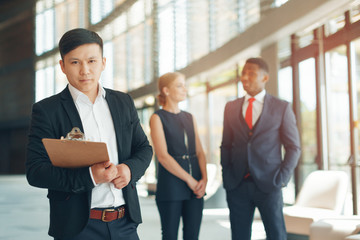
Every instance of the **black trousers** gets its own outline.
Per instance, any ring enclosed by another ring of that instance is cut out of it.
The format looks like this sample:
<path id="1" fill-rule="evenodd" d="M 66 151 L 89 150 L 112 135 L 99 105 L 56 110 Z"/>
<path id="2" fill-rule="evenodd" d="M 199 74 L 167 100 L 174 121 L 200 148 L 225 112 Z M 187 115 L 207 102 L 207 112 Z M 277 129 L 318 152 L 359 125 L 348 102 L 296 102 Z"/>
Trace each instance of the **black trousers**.
<path id="1" fill-rule="evenodd" d="M 133 222 L 129 217 L 126 212 L 124 217 L 110 222 L 104 222 L 100 220 L 94 219 L 89 219 L 89 221 L 85 228 L 79 234 L 72 238 L 60 239 L 55 238 L 55 240 L 100 240 L 98 239 L 105 240 L 139 240 L 137 232 L 137 228 L 138 224 Z"/>
<path id="2" fill-rule="evenodd" d="M 200 199 L 194 199 L 178 201 L 156 201 L 158 209 L 160 215 L 162 230 L 162 240 L 177 240 L 178 235 L 178 231 L 180 220 L 182 217 L 183 225 L 183 240 L 197 240 L 199 236 L 200 228 L 202 217 L 202 212 L 204 204 L 203 198 Z"/>

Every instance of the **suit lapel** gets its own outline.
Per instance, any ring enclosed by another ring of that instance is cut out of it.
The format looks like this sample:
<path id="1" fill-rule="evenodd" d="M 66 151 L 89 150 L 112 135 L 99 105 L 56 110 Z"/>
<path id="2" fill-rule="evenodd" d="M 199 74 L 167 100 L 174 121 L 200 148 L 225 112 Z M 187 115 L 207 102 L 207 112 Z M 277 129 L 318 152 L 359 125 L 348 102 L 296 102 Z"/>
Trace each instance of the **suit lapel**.
<path id="1" fill-rule="evenodd" d="M 244 117 L 242 113 L 242 109 L 244 101 L 244 97 L 238 99 L 236 104 L 234 104 L 234 109 L 231 110 L 232 117 L 234 118 L 232 122 L 235 123 L 235 129 L 239 129 L 240 133 L 246 137 L 248 136 L 248 130 L 249 130 L 248 126 L 245 121 Z"/>
<path id="2" fill-rule="evenodd" d="M 121 118 L 121 114 L 119 110 L 121 108 L 118 106 L 118 102 L 114 95 L 109 89 L 105 89 L 106 91 L 106 96 L 105 98 L 108 104 L 109 108 L 112 118 L 114 126 L 117 141 L 118 153 L 119 158 L 120 160 L 121 152 L 122 141 L 121 134 L 121 129 L 122 123 Z"/>
<path id="3" fill-rule="evenodd" d="M 75 104 L 68 88 L 67 86 L 62 92 L 61 95 L 61 101 L 65 111 L 68 116 L 70 120 L 72 125 L 70 130 L 69 130 L 70 132 L 73 127 L 79 127 L 82 132 L 84 132 L 80 116 L 76 108 Z"/>

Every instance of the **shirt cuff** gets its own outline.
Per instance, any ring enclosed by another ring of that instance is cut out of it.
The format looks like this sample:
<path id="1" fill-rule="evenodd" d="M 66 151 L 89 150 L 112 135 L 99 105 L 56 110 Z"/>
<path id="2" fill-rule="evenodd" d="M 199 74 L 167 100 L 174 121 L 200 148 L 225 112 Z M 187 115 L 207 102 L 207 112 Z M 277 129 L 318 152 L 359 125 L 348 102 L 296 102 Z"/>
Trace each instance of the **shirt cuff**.
<path id="1" fill-rule="evenodd" d="M 91 169 L 91 167 L 89 167 L 89 171 L 92 181 L 94 185 L 94 186 L 98 186 L 98 184 L 96 184 L 96 183 L 93 176 Z"/>

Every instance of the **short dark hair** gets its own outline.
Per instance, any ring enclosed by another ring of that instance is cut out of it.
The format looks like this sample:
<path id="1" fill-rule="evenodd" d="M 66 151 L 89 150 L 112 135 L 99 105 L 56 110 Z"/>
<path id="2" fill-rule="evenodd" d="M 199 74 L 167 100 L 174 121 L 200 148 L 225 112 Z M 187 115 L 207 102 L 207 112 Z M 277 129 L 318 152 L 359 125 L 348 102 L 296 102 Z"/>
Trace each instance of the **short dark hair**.
<path id="1" fill-rule="evenodd" d="M 103 42 L 100 36 L 95 32 L 85 29 L 81 28 L 77 28 L 69 31 L 64 34 L 61 38 L 59 42 L 59 49 L 62 60 L 66 54 L 78 47 L 85 44 L 95 43 L 99 45 L 101 49 L 101 54 L 103 54 Z"/>
<path id="2" fill-rule="evenodd" d="M 264 71 L 268 74 L 269 72 L 269 68 L 267 63 L 261 58 L 250 58 L 246 60 L 246 63 L 250 63 L 258 65 L 260 69 Z"/>

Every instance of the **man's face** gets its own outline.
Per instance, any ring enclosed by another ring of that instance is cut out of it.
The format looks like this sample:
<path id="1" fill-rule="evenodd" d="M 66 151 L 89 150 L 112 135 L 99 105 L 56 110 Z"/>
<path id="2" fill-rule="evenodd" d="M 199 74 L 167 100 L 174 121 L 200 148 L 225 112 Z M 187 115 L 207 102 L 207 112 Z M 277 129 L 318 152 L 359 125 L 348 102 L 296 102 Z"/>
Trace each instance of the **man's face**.
<path id="1" fill-rule="evenodd" d="M 244 89 L 250 96 L 254 96 L 261 92 L 265 87 L 265 85 L 269 78 L 268 74 L 264 71 L 260 69 L 260 67 L 256 64 L 250 63 L 246 63 L 242 71 L 240 80 L 241 80 Z"/>
<path id="2" fill-rule="evenodd" d="M 102 57 L 101 47 L 96 43 L 92 43 L 88 44 L 81 45 L 65 55 L 63 60 L 60 60 L 61 69 L 66 76 L 70 84 L 80 91 L 87 95 L 90 99 L 97 96 L 98 88 L 98 82 L 100 78 L 101 74 L 105 67 L 106 59 Z"/>

